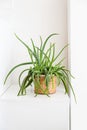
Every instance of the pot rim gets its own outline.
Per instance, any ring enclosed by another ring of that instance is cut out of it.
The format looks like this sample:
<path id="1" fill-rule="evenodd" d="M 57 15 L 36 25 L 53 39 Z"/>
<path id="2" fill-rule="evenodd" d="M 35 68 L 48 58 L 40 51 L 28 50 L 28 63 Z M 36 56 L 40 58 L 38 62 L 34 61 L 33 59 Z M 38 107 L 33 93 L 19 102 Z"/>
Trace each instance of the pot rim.
<path id="1" fill-rule="evenodd" d="M 45 77 L 45 75 L 41 74 L 40 77 Z M 56 75 L 51 75 L 54 77 L 56 77 Z M 34 76 L 37 77 L 37 75 Z M 49 75 L 50 75 L 50 74 L 49 73 Z"/>

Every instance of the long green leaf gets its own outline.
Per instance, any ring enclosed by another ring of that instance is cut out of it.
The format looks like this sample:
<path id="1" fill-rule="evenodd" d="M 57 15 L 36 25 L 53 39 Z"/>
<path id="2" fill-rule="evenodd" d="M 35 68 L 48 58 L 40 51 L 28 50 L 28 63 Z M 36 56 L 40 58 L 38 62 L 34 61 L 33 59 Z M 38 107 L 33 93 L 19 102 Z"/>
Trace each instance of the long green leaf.
<path id="1" fill-rule="evenodd" d="M 59 63 L 54 66 L 58 66 L 65 60 L 65 56 L 63 59 L 58 62 Z"/>
<path id="2" fill-rule="evenodd" d="M 55 52 L 55 46 L 53 46 L 53 50 L 52 53 L 53 51 L 52 57 L 52 59 L 50 65 L 51 67 L 54 60 Z"/>
<path id="3" fill-rule="evenodd" d="M 34 59 L 33 61 L 33 56 L 31 52 L 29 52 L 30 56 L 33 66 L 35 66 Z M 37 62 L 37 61 L 36 60 L 36 62 Z"/>
<path id="4" fill-rule="evenodd" d="M 65 71 L 74 79 L 76 78 L 71 74 L 70 70 L 66 69 L 62 69 Z"/>
<path id="5" fill-rule="evenodd" d="M 50 60 L 51 52 L 51 47 L 52 49 L 55 45 L 56 44 L 52 44 L 51 46 L 50 44 L 49 50 L 48 48 L 45 54 L 46 55 L 43 60 L 43 63 L 46 59 L 47 54 Z M 49 56 L 48 54 L 49 52 Z M 49 64 L 49 61 L 48 62 Z M 47 65 L 48 65 L 48 64 L 47 63 Z"/>
<path id="6" fill-rule="evenodd" d="M 29 49 L 28 45 L 19 38 L 16 33 L 14 33 L 17 39 L 28 49 Z M 30 50 L 31 50 L 31 49 L 30 48 Z"/>
<path id="7" fill-rule="evenodd" d="M 36 55 L 36 49 L 32 38 L 31 40 L 31 44 L 32 42 L 33 49 Z"/>
<path id="8" fill-rule="evenodd" d="M 46 58 L 47 58 L 50 63 L 50 60 L 48 56 L 43 52 L 42 52 L 43 51 L 39 49 L 41 48 L 35 47 L 40 51 L 41 51 L 45 57 Z M 43 61 L 42 60 L 42 62 L 43 62 Z"/>
<path id="9" fill-rule="evenodd" d="M 36 60 L 36 62 L 37 60 L 39 65 L 39 60 L 35 52 L 33 52 L 25 42 L 23 42 L 15 33 L 16 38 L 28 49 L 29 57 L 30 55 L 30 51 L 32 53 Z"/>
<path id="10" fill-rule="evenodd" d="M 66 71 L 64 69 L 63 72 L 64 72 L 66 76 L 65 77 L 71 89 L 74 96 L 75 102 L 77 102 L 76 99 L 75 93 L 71 84 L 70 79 Z"/>
<path id="11" fill-rule="evenodd" d="M 55 74 L 57 78 L 58 87 L 60 84 L 60 80 L 59 76 L 55 71 Z"/>
<path id="12" fill-rule="evenodd" d="M 50 34 L 46 39 L 43 45 L 42 50 L 44 50 L 47 42 L 51 37 L 55 35 L 60 35 L 56 33 L 52 33 L 54 34 Z"/>
<path id="13" fill-rule="evenodd" d="M 53 62 L 58 58 L 63 51 L 68 45 L 68 44 L 65 46 L 64 47 L 58 54 L 54 59 Z"/>
<path id="14" fill-rule="evenodd" d="M 48 54 L 51 49 L 52 48 L 56 45 L 55 44 L 51 44 L 49 48 L 47 49 L 46 54 L 47 56 Z"/>
<path id="15" fill-rule="evenodd" d="M 4 81 L 4 85 L 5 84 L 10 74 L 17 68 L 21 66 L 26 65 L 32 64 L 32 62 L 25 62 L 27 63 L 22 63 L 13 67 L 9 72 L 6 77 Z"/>
<path id="16" fill-rule="evenodd" d="M 60 78 L 64 86 L 65 90 L 66 93 L 69 94 L 69 90 L 64 79 L 61 77 Z"/>
<path id="17" fill-rule="evenodd" d="M 42 45 L 43 43 L 41 35 L 40 38 L 41 45 L 40 46 L 40 50 L 42 50 Z M 40 63 L 41 61 L 41 55 L 42 53 L 40 51 Z"/>
<path id="18" fill-rule="evenodd" d="M 18 96 L 21 95 L 25 95 L 23 93 L 25 89 L 24 87 L 27 81 L 28 77 L 28 74 L 24 79 L 20 88 L 19 93 L 18 91 Z"/>
<path id="19" fill-rule="evenodd" d="M 33 83 L 33 78 L 32 80 L 31 78 L 25 86 L 24 89 L 31 85 L 32 81 Z"/>
<path id="20" fill-rule="evenodd" d="M 29 69 L 26 69 L 22 71 L 19 76 L 19 86 L 21 86 L 20 79 L 21 81 L 21 76 L 22 76 L 24 72 L 29 71 Z"/>
<path id="21" fill-rule="evenodd" d="M 73 88 L 69 80 L 68 82 L 69 84 L 71 89 L 74 96 L 75 101 L 77 104 L 76 96 Z"/>
<path id="22" fill-rule="evenodd" d="M 42 49 L 41 55 L 41 59 L 42 57 L 42 52 L 43 52 L 48 41 L 51 37 L 55 35 L 60 35 L 56 33 L 52 33 L 54 34 L 50 34 L 46 39 L 43 45 L 41 51 Z"/>

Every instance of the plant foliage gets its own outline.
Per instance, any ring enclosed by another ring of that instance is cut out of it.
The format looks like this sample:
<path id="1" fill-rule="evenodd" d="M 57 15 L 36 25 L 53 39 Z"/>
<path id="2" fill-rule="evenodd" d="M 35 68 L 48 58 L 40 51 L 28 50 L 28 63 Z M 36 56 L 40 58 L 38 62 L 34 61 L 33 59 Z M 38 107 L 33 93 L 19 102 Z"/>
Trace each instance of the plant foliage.
<path id="1" fill-rule="evenodd" d="M 49 35 L 43 43 L 42 38 L 41 36 L 40 39 L 40 43 L 41 41 L 40 47 L 35 46 L 35 44 L 31 38 L 32 49 L 33 48 L 32 50 L 24 41 L 23 41 L 15 34 L 16 37 L 20 42 L 22 44 L 25 46 L 31 59 L 31 62 L 28 62 L 17 65 L 10 70 L 5 79 L 4 84 L 5 84 L 8 78 L 13 71 L 17 68 L 21 66 L 28 65 L 29 65 L 29 68 L 27 69 L 25 69 L 20 73 L 19 78 L 19 83 L 20 89 L 18 93 L 18 95 L 22 95 L 26 94 L 26 88 L 33 84 L 34 83 L 38 90 L 41 86 L 40 85 L 39 79 L 40 75 L 45 75 L 45 79 L 46 85 L 48 88 L 48 84 L 51 78 L 55 75 L 57 77 L 58 81 L 58 85 L 62 82 L 64 86 L 65 90 L 65 94 L 66 92 L 69 96 L 69 90 L 71 89 L 73 93 L 75 100 L 76 100 L 75 94 L 72 86 L 70 81 L 70 77 L 73 77 L 70 72 L 70 71 L 66 69 L 66 67 L 62 65 L 62 63 L 65 58 L 61 59 L 58 63 L 54 65 L 55 61 L 58 60 L 59 57 L 67 46 L 68 46 L 68 44 L 61 49 L 59 53 L 58 53 L 56 57 L 55 54 L 55 46 L 54 42 L 53 44 L 51 43 L 48 49 L 45 52 L 46 45 L 50 38 L 56 35 L 59 35 L 55 33 L 54 33 L 50 35 Z M 27 73 L 23 80 L 22 81 L 22 76 L 25 72 L 26 71 Z M 48 92 L 47 94 L 45 90 L 44 93 L 44 94 L 48 95 Z M 38 79 L 36 82 L 35 77 L 39 78 Z M 33 66 L 30 66 L 31 65 Z"/>

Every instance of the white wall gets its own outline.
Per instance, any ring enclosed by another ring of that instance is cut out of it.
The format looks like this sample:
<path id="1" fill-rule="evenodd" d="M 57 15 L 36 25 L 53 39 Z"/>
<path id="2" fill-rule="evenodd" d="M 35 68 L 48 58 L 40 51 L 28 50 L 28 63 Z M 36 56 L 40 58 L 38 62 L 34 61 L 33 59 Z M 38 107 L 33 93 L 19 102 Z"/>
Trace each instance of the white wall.
<path id="1" fill-rule="evenodd" d="M 30 40 L 31 37 L 38 42 L 35 44 L 39 45 L 39 38 L 40 34 L 43 38 L 43 39 L 51 33 L 55 33 L 54 32 L 61 34 L 58 36 L 56 36 L 51 40 L 56 42 L 56 53 L 66 44 L 68 43 L 67 36 L 67 0 L 7 0 L 9 1 L 5 3 L 5 1 L 0 1 L 0 6 L 1 4 L 0 11 L 0 36 L 1 36 L 0 40 L 0 44 L 1 48 L 0 49 L 1 61 L 0 68 L 1 70 L 0 77 L 5 76 L 9 69 L 13 66 L 22 62 L 28 61 L 28 56 L 25 48 L 23 48 L 23 47 L 15 37 L 13 33 L 17 33 L 22 39 L 30 44 L 29 40 Z M 12 76 L 12 83 L 17 83 L 17 77 L 19 70 L 17 70 L 15 74 L 14 72 Z M 62 56 L 66 57 L 67 60 L 67 48 L 62 55 Z M 64 63 L 66 65 L 67 65 L 67 61 L 66 59 Z"/>
<path id="2" fill-rule="evenodd" d="M 70 7 L 71 5 L 71 11 L 70 9 L 71 15 L 70 13 L 71 21 L 71 64 L 72 72 L 75 77 L 75 80 L 72 80 L 73 85 L 76 93 L 77 100 L 77 104 L 76 105 L 74 101 L 72 97 L 71 106 L 71 119 L 72 125 L 71 123 L 72 129 L 73 130 L 86 130 L 87 128 L 87 100 L 86 102 L 87 96 L 87 57 L 86 59 L 87 55 L 87 1 L 85 0 L 71 0 Z"/>
<path id="3" fill-rule="evenodd" d="M 68 42 L 67 37 L 67 0 L 0 0 L 0 93 L 1 91 L 1 87 L 3 90 L 3 80 L 5 76 L 11 67 L 22 62 L 28 61 L 28 56 L 26 50 L 15 37 L 13 33 L 16 32 L 23 40 L 28 42 L 31 47 L 29 40 L 30 38 L 31 37 L 37 41 L 37 45 L 39 46 L 39 35 L 42 35 L 43 39 L 51 33 L 52 33 L 56 32 L 60 34 L 60 36 L 55 37 L 51 40 L 56 42 L 56 53 Z M 50 129 L 68 130 L 69 121 L 68 119 L 69 115 L 68 98 L 62 94 L 61 95 L 62 90 L 58 91 L 57 98 L 56 95 L 52 98 L 50 99 L 53 99 L 53 103 L 47 100 L 47 97 L 41 97 L 39 101 L 39 98 L 35 99 L 34 98 L 33 96 L 27 97 L 29 96 L 21 97 L 16 97 L 18 88 L 16 90 L 16 86 L 10 88 L 0 99 L 0 117 L 1 121 L 0 122 L 0 126 L 1 130 L 6 129 L 10 130 L 17 129 L 15 130 L 24 129 L 29 130 L 29 128 L 34 129 Z M 10 84 L 11 83 L 17 84 L 17 78 L 19 70 L 12 74 L 10 80 L 6 83 Z M 67 48 L 64 52 L 62 56 L 66 57 L 67 59 Z M 38 125 L 38 121 L 42 121 L 39 126 Z M 46 125 L 42 127 L 44 120 Z M 67 60 L 65 60 L 64 64 L 67 65 Z M 41 109 L 41 105 L 43 108 L 43 106 L 47 109 Z M 38 116 L 37 121 L 35 120 L 37 116 L 37 114 Z M 44 117 L 44 113 L 46 113 L 46 117 Z M 31 122 L 30 126 L 29 124 L 29 119 Z M 32 125 L 34 124 L 34 119 L 36 125 Z M 26 109 L 26 103 L 28 107 Z M 60 116 L 62 112 L 63 116 Z M 52 120 L 54 116 L 55 120 Z M 52 114 L 52 113 L 53 111 L 56 111 Z M 41 113 L 38 115 L 38 112 Z M 45 102 L 44 98 L 46 98 Z M 25 109 L 25 113 L 23 113 L 24 111 Z M 6 96 L 5 98 L 3 97 Z"/>

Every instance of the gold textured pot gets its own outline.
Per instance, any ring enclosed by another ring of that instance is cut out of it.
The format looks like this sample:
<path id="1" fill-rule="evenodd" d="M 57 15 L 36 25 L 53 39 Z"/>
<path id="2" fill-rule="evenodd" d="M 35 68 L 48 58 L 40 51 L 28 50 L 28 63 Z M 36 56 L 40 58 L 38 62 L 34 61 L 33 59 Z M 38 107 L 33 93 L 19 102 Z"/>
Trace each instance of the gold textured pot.
<path id="1" fill-rule="evenodd" d="M 52 76 L 52 77 L 49 82 L 48 87 L 46 86 L 45 79 L 45 75 L 41 75 L 39 78 L 39 81 L 40 85 L 37 84 L 36 86 L 34 83 L 34 92 L 38 94 L 52 94 L 56 92 L 56 76 Z M 37 80 L 37 76 L 35 79 L 36 84 L 38 81 Z"/>

